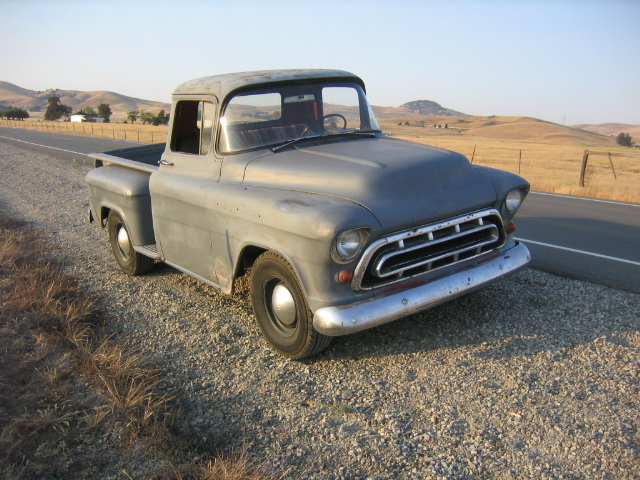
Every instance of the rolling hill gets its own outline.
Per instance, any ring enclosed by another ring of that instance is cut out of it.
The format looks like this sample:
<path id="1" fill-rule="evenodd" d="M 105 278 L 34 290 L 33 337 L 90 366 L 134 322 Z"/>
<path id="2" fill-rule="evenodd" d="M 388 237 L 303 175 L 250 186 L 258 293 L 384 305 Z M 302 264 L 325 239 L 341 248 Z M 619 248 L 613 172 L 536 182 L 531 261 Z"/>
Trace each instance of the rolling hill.
<path id="1" fill-rule="evenodd" d="M 612 137 L 571 127 L 561 125 L 529 117 L 519 117 L 497 116 L 429 117 L 425 116 L 418 119 L 384 119 L 380 121 L 383 131 L 399 136 L 432 137 L 458 136 L 462 134 L 466 137 L 512 141 L 593 146 L 608 146 L 615 145 L 615 141 Z M 447 126 L 448 128 L 434 128 L 434 125 Z"/>
<path id="2" fill-rule="evenodd" d="M 0 81 L 0 102 L 5 105 L 28 109 L 39 107 L 44 111 L 49 96 L 59 96 L 62 103 L 71 107 L 75 111 L 88 107 L 96 107 L 102 103 L 108 104 L 113 112 L 114 117 L 125 117 L 127 112 L 133 110 L 143 110 L 155 113 L 163 109 L 167 112 L 170 110 L 170 104 L 131 97 L 108 91 L 82 91 L 55 89 L 40 91 L 29 90 L 7 82 Z"/>
<path id="3" fill-rule="evenodd" d="M 525 141 L 539 141 L 557 143 L 576 143 L 588 145 L 612 145 L 615 137 L 621 132 L 628 133 L 640 143 L 640 125 L 609 123 L 597 125 L 585 124 L 568 127 L 528 117 L 472 116 L 449 109 L 431 100 L 415 100 L 397 107 L 391 106 L 371 106 L 384 131 L 402 135 L 412 128 L 421 128 L 420 134 L 428 136 L 436 135 L 460 134 L 489 138 Z M 47 98 L 53 95 L 59 96 L 63 104 L 71 106 L 74 111 L 87 107 L 96 107 L 102 103 L 108 104 L 112 111 L 114 120 L 124 120 L 128 111 L 135 110 L 142 110 L 156 113 L 163 109 L 168 113 L 171 106 L 167 103 L 140 99 L 108 91 L 82 91 L 55 89 L 40 91 L 29 90 L 7 82 L 0 81 L 0 105 L 17 107 L 29 110 L 33 107 L 40 107 L 40 113 L 31 112 L 31 117 L 37 117 L 42 115 L 47 104 Z M 342 114 L 352 116 L 358 114 L 350 107 L 337 107 Z M 438 124 L 447 125 L 450 129 L 436 129 L 431 127 Z"/>
<path id="4" fill-rule="evenodd" d="M 640 125 L 634 125 L 618 123 L 605 123 L 603 124 L 586 124 L 574 125 L 575 128 L 609 136 L 616 136 L 620 133 L 627 133 L 639 141 L 640 141 Z"/>
<path id="5" fill-rule="evenodd" d="M 426 116 L 434 116 L 439 117 L 448 116 L 456 116 L 454 117 L 466 116 L 466 114 L 446 108 L 435 102 L 430 100 L 416 100 L 418 101 L 413 101 L 403 104 L 400 108 L 404 109 L 404 110 Z"/>

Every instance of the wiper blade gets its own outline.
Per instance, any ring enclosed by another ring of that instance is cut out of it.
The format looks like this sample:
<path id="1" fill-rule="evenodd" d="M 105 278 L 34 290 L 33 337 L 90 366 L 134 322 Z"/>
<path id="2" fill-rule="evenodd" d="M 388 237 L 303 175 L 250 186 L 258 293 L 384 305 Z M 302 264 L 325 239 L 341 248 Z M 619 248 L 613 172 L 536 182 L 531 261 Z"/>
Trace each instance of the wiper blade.
<path id="1" fill-rule="evenodd" d="M 376 136 L 377 135 L 373 132 L 366 132 L 355 131 L 351 132 L 339 132 L 333 133 L 328 137 L 337 136 L 344 136 L 349 135 L 366 137 L 371 138 Z"/>
<path id="2" fill-rule="evenodd" d="M 275 153 L 276 152 L 287 147 L 299 142 L 303 140 L 312 139 L 316 139 L 324 137 L 320 135 L 316 135 L 314 136 L 301 137 L 291 140 L 290 140 L 278 146 L 272 148 L 271 151 Z"/>
<path id="3" fill-rule="evenodd" d="M 274 153 L 289 146 L 293 145 L 303 140 L 314 139 L 328 139 L 333 138 L 337 136 L 360 136 L 362 137 L 373 138 L 377 135 L 373 132 L 338 132 L 327 135 L 319 135 L 304 137 L 300 137 L 286 142 L 271 149 Z"/>

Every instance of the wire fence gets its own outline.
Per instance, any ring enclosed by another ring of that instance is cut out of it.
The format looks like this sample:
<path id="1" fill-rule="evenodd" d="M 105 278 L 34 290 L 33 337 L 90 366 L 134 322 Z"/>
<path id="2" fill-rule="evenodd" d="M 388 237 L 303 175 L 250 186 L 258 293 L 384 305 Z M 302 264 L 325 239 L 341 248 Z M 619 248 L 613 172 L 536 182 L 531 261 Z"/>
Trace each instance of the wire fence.
<path id="1" fill-rule="evenodd" d="M 446 137 L 419 137 L 405 136 L 401 138 L 458 152 L 464 155 L 475 165 L 485 166 L 507 171 L 520 175 L 530 182 L 532 189 L 543 191 L 632 202 L 636 203 L 640 202 L 640 158 L 637 150 L 627 147 L 605 146 L 591 147 L 588 151 L 590 156 L 588 165 L 584 162 L 585 146 L 579 143 L 544 143 L 517 141 L 502 139 L 482 139 L 455 136 Z"/>
<path id="2" fill-rule="evenodd" d="M 82 135 L 144 143 L 161 143 L 165 141 L 167 129 L 166 126 L 137 125 L 133 124 L 80 122 L 36 121 L 31 121 L 25 120 L 21 121 L 1 119 L 0 126 L 6 127 L 19 128 L 56 133 L 64 133 L 78 135 Z"/>
<path id="3" fill-rule="evenodd" d="M 406 137 L 406 139 L 459 152 L 465 155 L 473 164 L 491 167 L 521 175 L 531 183 L 532 188 L 538 190 L 634 202 L 640 202 L 640 161 L 636 152 L 629 148 L 594 147 L 586 152 L 581 144 L 558 144 L 510 141 L 490 139 L 484 141 L 471 138 L 463 138 L 456 135 L 451 137 L 430 138 Z M 0 126 L 29 129 L 47 132 L 91 136 L 144 143 L 165 143 L 168 127 L 147 125 L 115 123 L 106 124 L 83 122 L 13 121 L 1 119 Z M 585 159 L 587 154 L 596 156 L 587 163 Z"/>

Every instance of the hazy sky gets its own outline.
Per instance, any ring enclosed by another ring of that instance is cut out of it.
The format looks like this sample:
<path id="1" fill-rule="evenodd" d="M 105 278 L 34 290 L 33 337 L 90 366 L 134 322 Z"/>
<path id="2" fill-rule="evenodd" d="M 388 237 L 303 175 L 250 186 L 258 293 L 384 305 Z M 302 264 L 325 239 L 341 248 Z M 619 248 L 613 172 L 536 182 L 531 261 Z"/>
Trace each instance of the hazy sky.
<path id="1" fill-rule="evenodd" d="M 30 89 L 108 90 L 143 99 L 169 102 L 172 90 L 183 81 L 212 74 L 279 68 L 336 68 L 350 71 L 364 78 L 372 105 L 396 106 L 418 99 L 433 100 L 446 107 L 474 115 L 517 115 L 530 116 L 562 124 L 620 122 L 640 125 L 640 0 L 472 1 L 455 0 L 419 1 L 344 1 L 222 0 L 194 1 L 84 0 L 70 1 L 0 0 L 0 79 Z"/>

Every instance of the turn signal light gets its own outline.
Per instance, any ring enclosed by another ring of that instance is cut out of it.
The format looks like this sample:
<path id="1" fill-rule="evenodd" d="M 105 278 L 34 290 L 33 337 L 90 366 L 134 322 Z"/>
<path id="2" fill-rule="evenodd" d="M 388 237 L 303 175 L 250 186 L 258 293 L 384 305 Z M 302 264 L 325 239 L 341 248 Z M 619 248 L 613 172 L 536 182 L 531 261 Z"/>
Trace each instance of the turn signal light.
<path id="1" fill-rule="evenodd" d="M 516 225 L 512 222 L 510 222 L 506 225 L 505 230 L 507 234 L 511 234 L 515 232 L 516 230 Z"/>
<path id="2" fill-rule="evenodd" d="M 342 283 L 349 283 L 353 278 L 353 273 L 350 269 L 346 269 L 341 271 L 340 271 L 338 275 L 338 280 Z"/>

